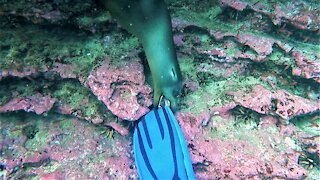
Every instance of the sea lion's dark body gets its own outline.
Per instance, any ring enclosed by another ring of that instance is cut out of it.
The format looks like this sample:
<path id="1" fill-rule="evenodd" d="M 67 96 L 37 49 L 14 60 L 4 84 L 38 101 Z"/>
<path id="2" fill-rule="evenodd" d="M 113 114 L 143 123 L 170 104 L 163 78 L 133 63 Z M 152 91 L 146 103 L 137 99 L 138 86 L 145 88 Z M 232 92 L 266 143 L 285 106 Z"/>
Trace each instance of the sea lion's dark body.
<path id="1" fill-rule="evenodd" d="M 110 12 L 113 17 L 117 19 L 120 24 L 130 32 L 137 36 L 141 42 L 146 54 L 149 66 L 152 74 L 154 90 L 154 105 L 158 104 L 161 95 L 164 95 L 166 99 L 170 100 L 173 109 L 176 105 L 176 97 L 180 92 L 182 85 L 182 81 L 181 72 L 179 67 L 173 42 L 171 19 L 166 6 L 163 0 L 100 0 Z"/>

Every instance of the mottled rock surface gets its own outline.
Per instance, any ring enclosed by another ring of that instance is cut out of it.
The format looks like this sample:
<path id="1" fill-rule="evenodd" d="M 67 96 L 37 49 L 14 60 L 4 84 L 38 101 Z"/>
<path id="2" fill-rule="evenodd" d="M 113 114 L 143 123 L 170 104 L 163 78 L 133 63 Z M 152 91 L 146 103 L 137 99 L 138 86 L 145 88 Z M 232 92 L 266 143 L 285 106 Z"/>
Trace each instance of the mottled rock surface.
<path id="1" fill-rule="evenodd" d="M 200 179 L 318 179 L 319 171 L 319 132 L 320 128 L 319 107 L 320 94 L 319 85 L 319 38 L 319 3 L 315 0 L 280 1 L 224 0 L 213 1 L 193 0 L 167 0 L 172 19 L 173 31 L 177 54 L 183 77 L 184 87 L 178 102 L 179 109 L 176 114 L 187 141 L 196 175 Z M 152 81 L 143 50 L 137 38 L 128 33 L 116 23 L 99 3 L 93 0 L 61 1 L 33 0 L 35 1 L 0 1 L 0 153 L 0 177 L 6 179 L 138 179 L 133 159 L 132 140 L 134 121 L 149 111 L 148 107 L 152 102 Z"/>

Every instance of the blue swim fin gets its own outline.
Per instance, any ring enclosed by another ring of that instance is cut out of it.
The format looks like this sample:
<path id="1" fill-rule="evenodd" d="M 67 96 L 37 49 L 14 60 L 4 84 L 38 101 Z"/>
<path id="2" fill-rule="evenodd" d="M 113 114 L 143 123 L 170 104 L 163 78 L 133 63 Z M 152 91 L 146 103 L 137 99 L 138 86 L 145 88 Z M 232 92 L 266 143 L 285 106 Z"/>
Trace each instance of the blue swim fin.
<path id="1" fill-rule="evenodd" d="M 196 179 L 192 166 L 192 164 L 185 139 L 173 113 L 169 107 L 163 107 L 155 108 L 141 118 L 134 132 L 134 156 L 140 179 Z"/>

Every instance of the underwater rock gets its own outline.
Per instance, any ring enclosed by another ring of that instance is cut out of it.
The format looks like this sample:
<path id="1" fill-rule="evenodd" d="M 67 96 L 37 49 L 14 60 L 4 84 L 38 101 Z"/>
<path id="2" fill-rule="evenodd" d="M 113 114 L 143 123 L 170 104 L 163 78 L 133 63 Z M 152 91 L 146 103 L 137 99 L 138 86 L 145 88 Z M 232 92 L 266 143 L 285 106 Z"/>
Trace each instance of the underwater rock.
<path id="1" fill-rule="evenodd" d="M 170 10 L 175 18 L 172 20 L 175 41 L 181 65 L 189 67 L 183 70 L 187 92 L 181 96 L 182 108 L 188 108 L 176 113 L 177 117 L 188 142 L 197 177 L 199 179 L 303 179 L 308 173 L 298 164 L 298 154 L 289 148 L 308 146 L 302 150 L 319 155 L 319 138 L 309 134 L 296 140 L 294 136 L 300 131 L 291 123 L 289 125 L 279 124 L 281 118 L 290 119 L 309 112 L 301 112 L 308 109 L 311 113 L 316 105 L 314 102 L 286 92 L 285 90 L 269 91 L 266 88 L 259 89 L 260 92 L 239 92 L 237 98 L 240 101 L 246 98 L 248 107 L 263 114 L 259 119 L 260 123 L 254 127 L 241 123 L 239 127 L 234 127 L 233 116 L 229 111 L 242 103 L 232 102 L 232 98 L 225 97 L 224 91 L 238 91 L 238 88 L 251 86 L 256 83 L 265 84 L 260 76 L 275 77 L 279 82 L 274 84 L 274 90 L 280 88 L 297 90 L 299 94 L 305 94 L 315 91 L 308 97 L 314 100 L 320 99 L 316 90 L 310 90 L 309 86 L 316 86 L 315 82 L 300 83 L 298 80 L 286 73 L 292 69 L 292 74 L 319 82 L 319 59 L 313 59 L 312 51 L 317 51 L 316 44 L 308 43 L 308 39 L 298 38 L 295 36 L 303 36 L 310 33 L 316 41 L 318 36 L 317 29 L 319 30 L 319 12 L 310 0 L 310 6 L 304 6 L 301 1 L 254 2 L 253 4 L 250 1 L 220 0 L 220 8 L 217 1 L 210 1 L 211 7 L 204 7 L 207 1 L 200 1 L 199 7 L 194 7 L 182 1 L 169 1 Z M 146 107 L 151 104 L 151 89 L 143 84 L 142 65 L 131 58 L 128 51 L 132 48 L 141 53 L 141 47 L 132 46 L 132 37 L 119 28 L 93 0 L 63 1 L 7 1 L 0 5 L 0 17 L 9 21 L 3 21 L 3 25 L 23 30 L 31 24 L 36 24 L 32 34 L 41 35 L 40 27 L 46 26 L 53 29 L 52 35 L 61 33 L 61 37 L 53 39 L 57 44 L 47 40 L 50 35 L 45 35 L 41 41 L 27 41 L 18 46 L 17 50 L 29 49 L 38 43 L 49 51 L 42 51 L 40 47 L 27 52 L 41 55 L 38 62 L 43 62 L 47 69 L 25 68 L 28 59 L 16 55 L 23 69 L 15 63 L 5 67 L 16 67 L 17 70 L 0 70 L 0 79 L 13 77 L 24 78 L 18 81 L 32 81 L 29 78 L 37 77 L 44 85 L 71 78 L 78 79 L 82 84 L 74 87 L 79 88 L 83 85 L 90 87 L 92 92 L 119 118 L 133 120 L 138 118 L 149 110 Z M 54 110 L 80 119 L 61 119 L 61 117 L 70 117 L 58 115 L 46 122 L 48 116 L 33 116 L 33 118 L 42 118 L 37 124 L 44 124 L 37 135 L 42 139 L 36 141 L 37 136 L 27 150 L 19 137 L 19 123 L 13 123 L 11 139 L 1 135 L 1 133 L 11 130 L 3 126 L 8 120 L 3 118 L 0 136 L 6 138 L 0 142 L 1 152 L 5 155 L 0 157 L 1 164 L 4 163 L 9 175 L 18 166 L 22 175 L 33 175 L 37 177 L 24 177 L 24 178 L 71 179 L 138 179 L 132 156 L 132 137 L 119 135 L 128 135 L 128 130 L 115 122 L 115 117 L 109 112 L 88 111 L 92 116 L 85 117 L 87 100 L 81 100 L 82 91 L 76 91 L 80 98 L 63 99 L 70 95 L 63 92 L 54 105 Z M 124 56 L 121 61 L 115 60 L 118 67 L 109 61 L 91 72 L 90 78 L 87 80 L 87 72 L 100 64 L 106 54 L 111 55 L 115 52 Z M 60 49 L 46 44 L 61 45 L 67 42 L 62 33 L 66 28 L 79 33 L 69 40 L 71 47 L 74 42 L 75 48 L 69 47 L 69 44 Z M 40 162 L 49 155 L 52 160 L 49 166 L 23 169 L 19 164 Z M 9 41 L 5 33 L 0 32 L 0 38 L 9 42 L 0 47 L 7 63 L 7 46 L 19 38 L 19 33 L 12 33 L 13 38 Z M 198 98 L 185 106 L 184 102 L 194 95 Z M 252 75 L 255 77 L 248 82 L 241 81 Z M 100 103 L 92 94 L 93 104 Z M 272 55 L 279 57 L 279 61 L 271 60 Z M 102 123 L 100 127 L 86 122 Z M 219 72 L 219 75 L 210 76 L 212 72 Z M 1 114 L 7 117 L 16 113 Z M 297 80 L 294 88 L 290 82 Z M 11 177 L 14 179 L 22 178 L 20 175 Z M 105 35 L 112 36 L 112 43 Z M 78 68 L 72 64 L 64 64 L 77 62 Z M 226 46 L 225 43 L 231 42 L 233 46 Z M 285 30 L 286 34 L 283 36 L 279 32 Z M 50 92 L 54 89 L 50 87 L 45 90 Z M 109 126 L 120 134 L 104 126 Z M 31 55 L 30 61 L 36 61 Z M 6 81 L 1 81 L 6 88 Z M 217 88 L 212 88 L 217 81 Z M 50 53 L 52 47 L 55 53 Z M 60 100 L 70 104 L 63 104 Z M 59 122 L 53 120 L 58 118 Z"/>
<path id="2" fill-rule="evenodd" d="M 320 136 L 318 135 L 312 135 L 304 133 L 300 135 L 299 136 L 299 141 L 303 144 L 304 148 L 304 149 L 307 153 L 314 154 L 318 157 L 320 157 Z"/>
<path id="3" fill-rule="evenodd" d="M 217 56 L 221 58 L 224 57 L 224 59 L 227 55 L 224 50 L 217 48 L 215 48 L 208 51 L 205 51 L 205 53 L 206 53 L 213 56 Z"/>
<path id="4" fill-rule="evenodd" d="M 319 103 L 291 94 L 284 90 L 270 91 L 266 89 L 261 85 L 257 85 L 253 87 L 253 88 L 251 93 L 245 93 L 240 91 L 235 93 L 228 93 L 234 96 L 234 101 L 240 105 L 247 108 L 251 109 L 261 114 L 276 114 L 282 118 L 288 120 L 296 116 L 315 112 L 320 110 Z"/>
<path id="5" fill-rule="evenodd" d="M 53 11 L 47 12 L 44 14 L 40 14 L 39 16 L 47 20 L 54 22 L 65 19 L 62 14 L 59 10 L 55 10 Z"/>
<path id="6" fill-rule="evenodd" d="M 29 76 L 37 76 L 39 73 L 35 68 L 31 67 L 25 67 L 21 70 L 16 69 L 8 70 L 1 70 L 0 68 L 0 81 L 5 78 L 8 77 L 17 77 L 21 78 Z"/>
<path id="7" fill-rule="evenodd" d="M 134 164 L 132 155 L 128 153 L 128 150 L 132 147 L 128 145 L 130 144 L 129 143 L 125 143 L 117 142 L 116 145 L 120 148 L 117 148 L 117 155 L 113 157 L 108 158 L 105 162 L 109 167 L 106 169 L 104 171 L 109 179 L 138 179 L 138 176 L 136 172 L 135 166 L 132 165 Z"/>
<path id="8" fill-rule="evenodd" d="M 51 110 L 52 107 L 56 100 L 55 98 L 51 98 L 49 95 L 45 96 L 39 94 L 37 95 L 25 97 L 16 98 L 10 101 L 4 105 L 2 106 L 0 106 L 0 112 L 10 112 L 14 111 L 23 110 L 27 112 L 34 112 L 39 115 L 45 113 L 46 113 Z"/>
<path id="9" fill-rule="evenodd" d="M 255 59 L 252 60 L 260 61 L 265 59 L 267 55 L 271 54 L 273 49 L 272 47 L 275 42 L 273 39 L 255 36 L 247 34 L 240 34 L 236 36 L 235 35 L 236 40 L 240 43 L 244 45 L 248 46 L 255 51 L 258 55 Z"/>
<path id="10" fill-rule="evenodd" d="M 63 79 L 70 78 L 75 79 L 73 78 L 77 78 L 77 76 L 75 72 L 76 70 L 77 72 L 78 68 L 75 64 L 71 64 L 53 63 L 52 67 L 49 68 L 44 66 L 39 69 L 31 66 L 27 66 L 22 68 L 23 69 L 14 69 L 0 70 L 0 81 L 6 78 L 11 77 L 23 78 L 28 77 L 38 77 L 43 74 L 45 78 L 50 79 L 55 79 L 56 77 L 52 76 L 57 74 L 58 75 Z"/>
<path id="11" fill-rule="evenodd" d="M 211 30 L 210 33 L 215 39 L 220 41 L 224 39 L 222 38 L 229 37 L 234 37 L 237 42 L 246 46 L 248 46 L 257 53 L 257 55 L 245 53 L 246 52 L 239 52 L 233 57 L 237 59 L 240 58 L 252 59 L 251 60 L 259 62 L 266 60 L 266 57 L 271 54 L 273 50 L 273 46 L 276 44 L 279 47 L 286 52 L 289 52 L 292 48 L 287 44 L 281 42 L 277 40 L 270 38 L 259 36 L 248 34 L 240 34 L 228 32 L 223 32 Z"/>
<path id="12" fill-rule="evenodd" d="M 220 106 L 216 106 L 210 107 L 207 111 L 203 111 L 196 115 L 192 113 L 188 112 L 177 112 L 176 117 L 179 122 L 181 122 L 184 130 L 184 134 L 185 138 L 189 141 L 191 141 L 195 138 L 197 134 L 201 132 L 201 128 L 204 127 L 208 126 L 209 123 L 211 119 L 211 117 L 216 116 L 224 117 L 225 118 L 229 118 L 230 116 L 230 112 L 228 112 L 237 106 L 237 104 L 233 102 Z"/>
<path id="13" fill-rule="evenodd" d="M 51 72 L 55 72 L 59 74 L 61 78 L 65 79 L 66 78 L 77 78 L 76 72 L 75 74 L 74 72 L 78 69 L 76 64 L 65 64 L 57 63 L 53 63 L 52 68 L 50 70 Z"/>
<path id="14" fill-rule="evenodd" d="M 152 105 L 151 98 L 151 93 L 152 91 L 150 87 L 145 85 L 145 78 L 143 72 L 143 66 L 139 63 L 137 59 L 132 59 L 132 60 L 125 62 L 120 66 L 118 67 L 110 63 L 110 60 L 106 60 L 106 62 L 96 70 L 91 73 L 88 78 L 87 84 L 91 90 L 108 108 L 112 113 L 122 119 L 129 120 L 133 121 L 138 119 L 149 111 L 148 106 Z"/>
<path id="15" fill-rule="evenodd" d="M 223 49 L 219 48 L 215 48 L 208 50 L 204 50 L 198 49 L 198 51 L 199 53 L 209 55 L 209 58 L 213 60 L 214 61 L 220 62 L 223 63 L 227 63 L 234 62 L 234 58 L 231 56 L 227 56 L 227 54 Z"/>
<path id="16" fill-rule="evenodd" d="M 132 155 L 131 145 L 130 141 L 117 134 L 113 134 L 113 138 L 108 137 L 109 130 L 106 128 L 92 125 L 85 121 L 80 121 L 76 118 L 65 116 L 48 115 L 49 118 L 41 116 L 34 116 L 27 114 L 22 121 L 20 116 L 10 116 L 8 121 L 8 116 L 0 116 L 1 123 L 0 144 L 1 153 L 0 161 L 3 168 L 0 172 L 0 177 L 4 179 L 28 179 L 31 177 L 39 179 L 72 179 L 76 177 L 80 179 L 118 179 L 114 177 L 130 177 L 137 180 L 137 175 Z M 29 124 L 37 124 L 39 131 L 33 139 L 26 139 L 20 128 Z M 7 134 L 2 133 L 4 128 Z"/>
<path id="17" fill-rule="evenodd" d="M 180 46 L 181 46 L 185 43 L 184 40 L 184 36 L 182 35 L 174 35 L 173 40 L 174 40 L 174 44 L 179 47 Z"/>
<path id="18" fill-rule="evenodd" d="M 107 123 L 106 125 L 112 127 L 112 128 L 123 136 L 127 136 L 129 132 L 128 129 L 125 128 L 118 124 L 119 123 L 113 122 L 109 122 L 111 123 Z"/>
<path id="19" fill-rule="evenodd" d="M 199 83 L 195 81 L 189 80 L 185 80 L 184 83 L 184 85 L 186 89 L 192 91 L 190 92 L 195 92 L 199 87 Z"/>
<path id="20" fill-rule="evenodd" d="M 273 160 L 268 160 L 263 157 L 263 153 L 249 143 L 245 141 L 235 141 L 229 142 L 218 140 L 200 140 L 193 143 L 195 147 L 202 147 L 192 152 L 195 154 L 199 154 L 204 155 L 202 162 L 197 162 L 200 164 L 206 164 L 211 168 L 207 172 L 201 171 L 197 173 L 199 179 L 223 178 L 238 179 L 259 178 L 273 177 L 294 179 L 298 179 L 306 177 L 307 173 L 303 168 L 298 165 L 297 160 L 292 159 L 284 154 L 280 155 L 274 155 L 277 157 Z M 283 166 L 287 160 L 289 163 Z M 268 153 L 271 153 L 271 150 L 268 150 Z"/>
<path id="21" fill-rule="evenodd" d="M 255 55 L 254 54 L 250 54 L 241 52 L 237 52 L 237 55 L 236 53 L 235 58 L 240 59 L 245 59 L 256 60 L 257 59 Z"/>
<path id="22" fill-rule="evenodd" d="M 301 76 L 307 79 L 313 79 L 318 83 L 320 83 L 320 59 L 312 60 L 311 60 L 304 55 L 299 51 L 292 51 L 292 56 L 296 62 L 296 64 L 298 67 L 292 69 L 292 74 L 297 76 Z"/>
<path id="23" fill-rule="evenodd" d="M 178 112 L 176 115 L 176 117 L 183 131 L 184 136 L 187 141 L 191 141 L 195 139 L 197 134 L 198 134 L 201 132 L 201 128 L 200 128 L 203 121 L 208 121 L 206 120 L 210 118 L 210 114 L 208 112 L 204 112 L 198 115 L 195 115 L 189 112 Z"/>
<path id="24" fill-rule="evenodd" d="M 45 24 L 44 20 L 53 24 L 67 24 L 73 21 L 69 20 L 79 16 L 80 12 L 83 13 L 92 9 L 96 8 L 96 3 L 93 2 L 93 0 L 80 0 L 75 2 L 73 1 L 65 1 L 61 2 L 57 1 L 51 2 L 53 1 L 22 1 L 10 2 L 8 1 L 0 2 L 1 8 L 2 9 L 1 14 L 3 16 L 15 16 L 20 18 L 24 18 L 36 24 L 42 23 Z"/>
<path id="25" fill-rule="evenodd" d="M 223 7 L 230 7 L 234 9 L 239 11 L 243 11 L 246 7 L 247 9 L 248 4 L 244 2 L 236 0 L 221 0 L 220 3 L 222 6 Z"/>
<path id="26" fill-rule="evenodd" d="M 173 30 L 179 32 L 183 32 L 184 29 L 189 26 L 196 26 L 195 24 L 187 21 L 183 19 L 177 18 L 172 18 L 172 26 Z"/>
<path id="27" fill-rule="evenodd" d="M 66 178 L 63 172 L 58 170 L 47 174 L 45 174 L 41 175 L 40 178 L 42 180 L 59 180 L 64 179 Z"/>
<path id="28" fill-rule="evenodd" d="M 252 129 L 243 129 L 233 126 L 232 118 L 228 117 L 225 119 L 219 116 L 204 112 L 197 115 L 187 112 L 178 112 L 177 119 L 181 127 L 187 142 L 196 174 L 198 179 L 217 179 L 222 178 L 237 179 L 241 178 L 245 179 L 250 178 L 257 179 L 269 177 L 270 178 L 280 178 L 298 179 L 306 177 L 308 173 L 298 163 L 299 154 L 295 153 L 291 146 L 285 144 L 288 135 L 284 136 L 280 130 L 275 130 L 276 124 L 271 124 L 258 130 Z M 206 118 L 210 118 L 206 126 L 201 125 Z M 231 105 L 224 107 L 227 109 L 235 107 Z"/>
<path id="29" fill-rule="evenodd" d="M 225 32 L 214 30 L 210 30 L 210 32 L 209 32 L 211 36 L 213 36 L 215 40 L 219 41 L 223 40 L 223 38 L 231 36 L 235 36 L 237 35 L 231 32 Z"/>
<path id="30" fill-rule="evenodd" d="M 74 113 L 72 112 L 75 112 L 75 109 L 74 109 L 66 104 L 67 103 L 64 103 L 60 100 L 58 100 L 56 104 L 56 112 L 60 114 L 70 115 Z"/>
<path id="31" fill-rule="evenodd" d="M 293 17 L 291 22 L 293 26 L 294 26 L 299 29 L 308 29 L 311 24 L 313 23 L 313 19 L 308 15 L 303 15 L 299 16 Z"/>
<path id="32" fill-rule="evenodd" d="M 80 119 L 83 119 L 94 124 L 100 124 L 104 122 L 104 119 L 99 111 L 99 114 L 97 111 L 94 115 L 88 116 L 84 111 L 87 109 L 84 107 L 80 107 L 80 106 L 76 108 L 69 105 L 65 103 L 61 100 L 58 100 L 55 106 L 57 108 L 53 109 L 56 110 L 54 111 L 60 114 L 71 115 Z M 83 101 L 84 104 L 87 101 Z"/>
<path id="33" fill-rule="evenodd" d="M 221 0 L 220 3 L 222 7 L 229 7 L 237 11 L 244 11 L 245 9 L 249 9 L 254 11 L 265 15 L 270 18 L 273 24 L 279 26 L 285 24 L 289 24 L 300 30 L 309 30 L 314 32 L 319 31 L 320 27 L 320 20 L 318 17 L 319 9 L 315 7 L 311 7 L 307 8 L 309 6 L 305 2 L 301 1 L 296 1 L 293 3 L 282 4 L 282 6 L 276 2 L 268 4 L 273 6 L 269 7 L 259 2 L 252 4 L 246 2 L 238 0 Z"/>

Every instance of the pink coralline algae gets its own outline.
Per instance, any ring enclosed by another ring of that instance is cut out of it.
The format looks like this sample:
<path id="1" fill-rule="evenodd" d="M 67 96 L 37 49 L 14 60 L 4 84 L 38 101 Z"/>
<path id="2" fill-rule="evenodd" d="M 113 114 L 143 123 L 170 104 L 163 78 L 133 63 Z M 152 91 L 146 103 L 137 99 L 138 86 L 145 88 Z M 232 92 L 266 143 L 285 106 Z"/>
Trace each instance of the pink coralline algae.
<path id="1" fill-rule="evenodd" d="M 196 81 L 189 80 L 185 80 L 184 83 L 184 87 L 185 85 L 186 90 L 190 90 L 191 92 L 195 92 L 199 87 L 199 83 Z"/>
<path id="2" fill-rule="evenodd" d="M 259 37 L 251 35 L 245 34 L 241 34 L 237 36 L 236 35 L 236 40 L 240 43 L 248 46 L 251 48 L 256 52 L 257 52 L 258 56 L 256 59 L 258 61 L 265 59 L 267 55 L 271 54 L 273 49 L 272 47 L 275 42 L 274 40 L 269 38 Z"/>
<path id="3" fill-rule="evenodd" d="M 124 62 L 124 65 L 120 67 L 113 66 L 108 60 L 95 71 L 92 72 L 88 78 L 87 84 L 91 90 L 108 108 L 112 113 L 122 119 L 129 120 L 136 120 L 138 119 L 149 111 L 148 106 L 152 105 L 151 99 L 151 95 L 152 89 L 148 86 L 144 85 L 145 81 L 145 78 L 143 74 L 143 66 L 136 60 L 131 60 L 128 62 Z"/>
<path id="4" fill-rule="evenodd" d="M 90 125 L 84 121 L 80 121 L 75 118 L 62 119 L 56 117 L 51 120 L 44 123 L 35 123 L 38 121 L 43 121 L 43 119 L 24 121 L 22 125 L 27 125 L 31 121 L 38 125 L 38 128 L 46 135 L 38 135 L 33 139 L 28 139 L 27 136 L 22 134 L 21 127 L 7 121 L 2 121 L 1 128 L 5 129 L 9 132 L 16 133 L 14 137 L 6 134 L 0 134 L 1 141 L 0 142 L 0 149 L 4 151 L 0 158 L 1 164 L 4 165 L 4 179 L 20 179 L 25 176 L 32 175 L 39 179 L 72 179 L 76 177 L 79 179 L 129 179 L 127 178 L 137 179 L 137 176 L 131 151 L 131 141 L 118 136 L 113 139 L 108 138 L 99 127 Z M 72 124 L 66 129 L 61 129 L 61 127 L 67 124 Z M 41 139 L 42 145 L 39 144 L 39 138 Z M 56 167 L 52 169 L 49 167 Z"/>
<path id="5" fill-rule="evenodd" d="M 276 147 L 275 149 L 274 141 L 285 145 L 285 139 L 280 131 L 271 134 L 264 129 L 257 131 L 253 131 L 250 133 L 255 133 L 255 136 L 260 145 L 254 143 L 250 143 L 250 140 L 238 139 L 239 134 L 234 134 L 233 130 L 230 130 L 230 117 L 226 119 L 204 112 L 198 115 L 186 112 L 187 113 L 181 112 L 177 114 L 177 119 L 186 138 L 194 167 L 198 179 L 219 179 L 223 178 L 232 179 L 249 179 L 247 178 L 257 179 L 269 177 L 269 178 L 292 179 L 299 179 L 303 178 L 307 175 L 307 171 L 298 164 L 298 160 L 299 154 L 291 150 L 288 145 L 286 149 L 279 151 Z M 219 132 L 221 128 L 226 133 L 223 137 L 216 137 L 216 135 L 212 135 L 212 133 Z M 211 121 L 204 127 L 202 122 L 206 119 L 211 117 Z M 235 106 L 232 105 L 226 107 L 226 110 Z M 230 136 L 228 138 L 224 136 Z"/>
<path id="6" fill-rule="evenodd" d="M 320 83 L 320 61 L 319 59 L 315 60 L 311 60 L 309 59 L 299 51 L 293 51 L 292 54 L 293 57 L 296 62 L 296 64 L 298 67 L 292 69 L 292 74 L 294 75 L 301 76 L 307 79 L 313 79 L 317 82 Z"/>
<path id="7" fill-rule="evenodd" d="M 58 100 L 56 104 L 56 112 L 60 114 L 70 115 L 74 113 L 73 112 L 75 111 L 75 109 L 62 102 L 61 100 Z"/>
<path id="8" fill-rule="evenodd" d="M 77 76 L 74 72 L 77 68 L 78 67 L 74 64 L 68 64 L 54 63 L 50 71 L 54 72 L 59 74 L 61 78 L 76 78 Z"/>
<path id="9" fill-rule="evenodd" d="M 124 127 L 123 127 L 117 123 L 115 122 L 109 122 L 111 123 L 107 123 L 106 125 L 113 128 L 113 129 L 119 133 L 123 136 L 127 136 L 129 132 L 128 133 L 128 129 L 127 129 Z"/>
<path id="10" fill-rule="evenodd" d="M 223 38 L 232 36 L 232 37 L 236 36 L 236 34 L 231 32 L 225 32 L 213 30 L 210 30 L 210 35 L 214 37 L 215 39 L 215 40 L 219 41 L 223 40 Z"/>
<path id="11" fill-rule="evenodd" d="M 239 11 L 243 11 L 248 5 L 247 3 L 241 1 L 235 0 L 221 0 L 221 2 L 220 2 L 222 6 L 228 6 L 234 9 Z"/>
<path id="12" fill-rule="evenodd" d="M 215 61 L 222 62 L 232 62 L 233 60 L 233 58 L 229 56 L 227 56 L 227 53 L 223 50 L 219 48 L 214 48 L 210 50 L 206 50 L 204 51 L 200 49 L 198 49 L 199 53 L 203 53 L 209 55 L 210 58 Z"/>
<path id="13" fill-rule="evenodd" d="M 301 2 L 289 3 L 286 7 L 282 7 L 276 3 L 272 8 L 265 7 L 260 3 L 251 4 L 238 0 L 221 0 L 220 3 L 222 7 L 229 7 L 238 11 L 244 11 L 245 9 L 249 9 L 258 12 L 267 16 L 270 18 L 274 25 L 290 24 L 297 28 L 297 29 L 304 30 L 318 31 L 320 27 L 320 20 L 317 15 L 319 10 L 315 9 L 309 9 L 307 10 L 301 7 L 305 6 Z M 294 9 L 295 13 L 292 13 L 291 9 Z M 294 8 L 290 8 L 291 5 Z"/>
<path id="14" fill-rule="evenodd" d="M 262 178 L 271 177 L 300 179 L 306 176 L 307 172 L 297 164 L 297 159 L 293 159 L 285 154 L 275 155 L 274 159 L 270 161 L 265 159 L 262 151 L 259 150 L 245 141 L 234 141 L 226 142 L 219 140 L 213 140 L 209 141 L 204 139 L 192 143 L 197 147 L 205 147 L 193 151 L 193 158 L 198 161 L 198 163 L 210 164 L 211 168 L 208 172 L 201 172 L 197 173 L 199 178 L 210 179 L 210 178 L 217 179 L 224 178 L 233 179 Z M 246 151 L 252 153 L 243 153 Z"/>
<path id="15" fill-rule="evenodd" d="M 307 29 L 310 25 L 312 22 L 312 20 L 310 16 L 308 15 L 301 15 L 303 16 L 298 16 L 293 18 L 292 21 L 292 25 L 293 25 L 298 28 L 301 29 Z"/>
<path id="16" fill-rule="evenodd" d="M 39 73 L 35 68 L 31 67 L 26 67 L 21 70 L 14 69 L 10 70 L 3 70 L 1 71 L 0 69 L 0 80 L 4 79 L 2 78 L 11 77 L 18 77 L 20 78 L 28 76 L 35 75 L 35 76 L 39 74 Z"/>
<path id="17" fill-rule="evenodd" d="M 236 103 L 232 102 L 221 106 L 214 106 L 210 108 L 206 111 L 204 111 L 197 115 L 187 112 L 177 112 L 176 117 L 179 122 L 183 122 L 182 126 L 185 129 L 184 132 L 185 137 L 188 141 L 194 139 L 197 134 L 201 132 L 201 128 L 208 125 L 209 122 L 211 117 L 215 115 L 218 115 L 225 118 L 229 118 L 230 114 L 229 111 L 236 107 Z"/>
<path id="18" fill-rule="evenodd" d="M 184 43 L 184 36 L 180 34 L 181 35 L 174 35 L 173 40 L 174 38 L 174 44 L 177 46 L 182 46 Z"/>
<path id="19" fill-rule="evenodd" d="M 85 112 L 84 114 L 83 110 L 75 108 L 76 107 L 70 107 L 72 106 L 68 105 L 60 100 L 58 100 L 55 106 L 57 108 L 53 109 L 56 110 L 54 111 L 60 114 L 71 115 L 77 117 L 77 118 L 86 120 L 93 123 L 94 124 L 99 124 L 103 122 L 104 122 L 103 117 L 99 114 L 95 114 L 95 116 L 93 117 L 89 116 L 85 116 Z"/>
<path id="20" fill-rule="evenodd" d="M 10 101 L 4 105 L 2 106 L 0 106 L 0 112 L 10 112 L 14 111 L 23 110 L 27 112 L 34 112 L 39 115 L 40 114 L 47 113 L 53 106 L 56 100 L 56 99 L 50 97 L 50 96 L 34 95 L 36 96 L 32 96 L 26 97 L 16 98 Z"/>
<path id="21" fill-rule="evenodd" d="M 192 23 L 191 23 L 185 20 L 177 18 L 173 18 L 172 21 L 172 26 L 173 30 L 177 31 L 181 31 L 182 32 L 184 28 L 186 28 L 188 26 L 193 26 L 196 24 Z"/>
<path id="22" fill-rule="evenodd" d="M 53 22 L 58 21 L 64 19 L 63 15 L 58 9 L 57 11 L 53 11 L 45 13 L 46 14 L 42 14 L 39 16 L 45 19 Z"/>
<path id="23" fill-rule="evenodd" d="M 56 172 L 53 172 L 46 174 L 41 175 L 40 178 L 42 180 L 60 180 L 65 179 L 65 177 L 63 173 L 59 171 L 54 171 Z"/>
<path id="24" fill-rule="evenodd" d="M 133 165 L 133 157 L 128 153 L 128 149 L 132 147 L 127 145 L 130 143 L 126 143 L 117 142 L 117 150 L 117 155 L 113 157 L 106 159 L 105 163 L 109 166 L 107 170 L 105 170 L 105 171 L 110 179 L 130 179 L 137 179 L 136 169 L 132 167 L 133 168 L 128 168 Z"/>
<path id="25" fill-rule="evenodd" d="M 69 64 L 53 63 L 52 67 L 49 68 L 44 66 L 38 69 L 34 67 L 28 66 L 21 69 L 11 68 L 13 69 L 4 70 L 0 70 L 0 81 L 5 78 L 12 77 L 20 78 L 31 77 L 37 77 L 41 75 L 42 74 L 47 74 L 51 73 L 58 74 L 61 78 L 65 79 L 66 78 L 77 78 L 77 76 L 75 72 L 77 70 L 77 66 L 74 64 Z M 80 77 L 79 80 L 81 81 Z"/>
<path id="26" fill-rule="evenodd" d="M 242 52 L 239 52 L 233 57 L 237 59 L 239 58 L 243 58 L 250 59 L 254 61 L 260 62 L 265 60 L 267 56 L 271 54 L 273 50 L 273 47 L 275 44 L 285 52 L 289 52 L 292 48 L 286 44 L 271 38 L 264 37 L 247 34 L 239 34 L 228 32 L 224 32 L 211 30 L 210 33 L 216 40 L 221 40 L 225 37 L 234 37 L 237 42 L 244 45 L 248 46 L 257 53 L 257 55 L 253 54 L 250 54 Z"/>
<path id="27" fill-rule="evenodd" d="M 315 112 L 320 110 L 320 105 L 316 102 L 303 98 L 299 96 L 293 95 L 288 92 L 284 90 L 270 91 L 266 89 L 260 85 L 253 86 L 252 93 L 246 94 L 242 92 L 230 93 L 229 94 L 234 96 L 234 101 L 238 104 L 242 106 L 253 110 L 261 114 L 276 114 L 284 119 L 290 119 L 296 116 L 305 114 Z"/>
<path id="28" fill-rule="evenodd" d="M 290 8 L 286 7 L 287 8 L 283 8 L 278 5 L 275 6 L 275 11 L 270 13 L 263 11 L 262 12 L 268 15 L 271 19 L 275 25 L 280 25 L 283 23 L 288 23 L 292 25 L 296 28 L 302 30 L 308 30 L 315 31 L 319 30 L 319 19 L 317 15 L 318 13 L 316 9 L 315 10 L 309 9 L 311 10 L 299 10 L 301 6 L 297 2 L 294 6 L 295 11 L 299 11 L 294 14 L 290 12 Z"/>
<path id="29" fill-rule="evenodd" d="M 320 136 L 312 136 L 305 134 L 303 134 L 299 136 L 299 140 L 304 146 L 305 147 L 306 147 L 305 151 L 312 154 L 317 154 L 315 155 L 320 156 Z"/>

